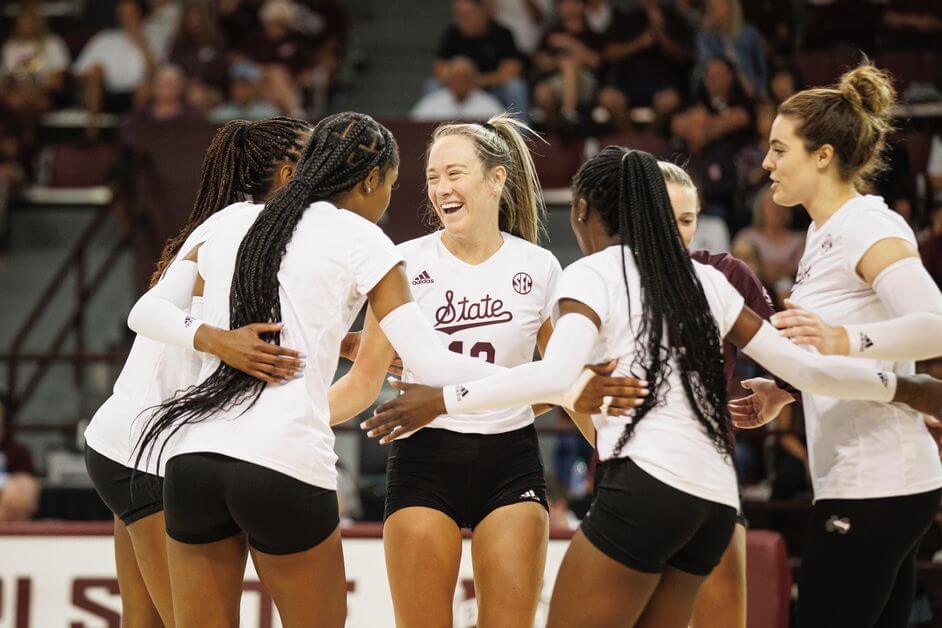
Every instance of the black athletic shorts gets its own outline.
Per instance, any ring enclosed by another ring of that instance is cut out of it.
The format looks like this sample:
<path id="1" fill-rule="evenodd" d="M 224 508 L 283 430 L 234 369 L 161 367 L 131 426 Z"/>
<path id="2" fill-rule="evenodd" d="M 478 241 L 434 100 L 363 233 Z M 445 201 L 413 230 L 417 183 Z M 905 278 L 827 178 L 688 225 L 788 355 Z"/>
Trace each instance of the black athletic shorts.
<path id="1" fill-rule="evenodd" d="M 130 525 L 143 518 L 159 512 L 163 510 L 162 484 L 163 480 L 158 476 L 141 472 L 134 473 L 133 469 L 118 463 L 102 455 L 86 445 L 86 468 L 95 488 L 105 505 L 126 525 Z M 132 485 L 132 473 L 134 478 Z"/>
<path id="2" fill-rule="evenodd" d="M 167 463 L 164 486 L 166 528 L 169 536 L 182 543 L 203 544 L 220 541 L 240 532 L 246 533 L 251 546 L 267 554 L 290 554 L 314 548 L 332 534 L 340 522 L 336 491 L 315 486 L 262 466 L 215 453 L 191 453 L 172 457 Z"/>
<path id="3" fill-rule="evenodd" d="M 664 483 L 645 472 L 628 457 L 601 463 L 605 468 L 599 483 L 598 493 L 581 527 L 582 532 L 593 545 L 612 559 L 634 570 L 650 573 L 661 573 L 667 565 L 695 575 L 708 575 L 720 561 L 731 539 L 736 523 L 736 508 L 697 497 Z"/>
<path id="4" fill-rule="evenodd" d="M 402 508 L 420 506 L 439 510 L 454 520 L 459 527 L 474 529 L 492 510 L 515 503 L 535 502 L 547 509 L 546 485 L 537 434 L 533 425 L 495 435 L 468 434 L 435 428 L 422 429 L 406 439 L 394 441 L 387 462 L 387 485 L 384 520 Z"/>

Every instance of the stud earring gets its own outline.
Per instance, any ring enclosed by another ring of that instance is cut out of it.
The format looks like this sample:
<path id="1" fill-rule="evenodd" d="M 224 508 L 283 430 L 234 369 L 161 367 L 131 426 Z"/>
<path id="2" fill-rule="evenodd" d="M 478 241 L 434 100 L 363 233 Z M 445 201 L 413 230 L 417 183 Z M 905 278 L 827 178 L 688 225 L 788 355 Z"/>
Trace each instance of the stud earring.
<path id="1" fill-rule="evenodd" d="M 371 188 L 372 187 L 368 186 L 366 188 L 366 193 L 369 194 L 371 193 Z"/>

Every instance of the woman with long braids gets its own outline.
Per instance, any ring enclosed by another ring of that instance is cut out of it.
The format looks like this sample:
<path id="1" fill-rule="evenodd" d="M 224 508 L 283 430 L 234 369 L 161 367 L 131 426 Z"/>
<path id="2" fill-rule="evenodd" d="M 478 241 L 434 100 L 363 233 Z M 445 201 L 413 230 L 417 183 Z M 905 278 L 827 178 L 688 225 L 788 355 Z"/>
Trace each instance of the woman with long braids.
<path id="1" fill-rule="evenodd" d="M 161 458 L 167 438 L 173 438 L 166 469 L 165 494 L 175 618 L 180 625 L 236 625 L 247 549 L 286 626 L 343 626 L 346 606 L 346 589 L 337 513 L 335 456 L 330 420 L 335 411 L 328 397 L 342 338 L 366 298 L 379 325 L 409 371 L 438 385 L 500 372 L 500 367 L 447 351 L 411 296 L 399 251 L 375 224 L 385 211 L 398 173 L 398 151 L 391 133 L 367 115 L 344 112 L 324 119 L 315 127 L 291 181 L 260 210 L 252 208 L 226 216 L 197 254 L 198 270 L 189 276 L 191 291 L 203 280 L 205 320 L 222 328 L 236 327 L 250 320 L 284 321 L 286 327 L 274 335 L 277 343 L 311 355 L 301 378 L 272 386 L 210 359 L 204 361 L 200 384 L 164 404 L 149 423 L 140 443 L 138 459 Z M 187 316 L 170 300 L 153 294 L 141 306 L 148 316 L 138 321 L 138 333 L 186 347 L 204 323 Z"/>
<path id="2" fill-rule="evenodd" d="M 788 310 L 773 316 L 773 323 L 798 345 L 815 347 L 820 353 L 854 357 L 835 358 L 902 374 L 914 372 L 914 362 L 942 355 L 942 293 L 920 261 L 915 234 L 902 217 L 888 208 L 882 197 L 859 194 L 869 176 L 879 169 L 895 96 L 890 75 L 866 63 L 846 73 L 836 87 L 806 89 L 781 104 L 770 131 L 770 149 L 763 165 L 771 174 L 773 201 L 784 206 L 803 205 L 812 220 Z M 922 537 L 939 511 L 942 471 L 937 449 L 919 414 L 897 404 L 838 400 L 824 391 L 803 397 L 814 500 L 803 550 L 798 613 L 801 626 L 907 626 L 915 591 L 917 551 Z"/>
<path id="3" fill-rule="evenodd" d="M 544 472 L 531 406 L 524 404 L 484 413 L 440 415 L 420 432 L 395 440 L 389 453 L 383 539 L 397 627 L 450 626 L 462 550 L 461 528 L 471 528 L 478 624 L 486 626 L 532 626 L 540 596 L 549 530 Z M 530 129 L 509 115 L 498 115 L 481 124 L 443 124 L 435 130 L 428 146 L 426 178 L 429 206 L 441 230 L 399 245 L 417 304 L 436 330 L 437 342 L 450 350 L 508 368 L 531 361 L 536 347 L 544 349 L 553 329 L 550 317 L 560 266 L 553 254 L 537 245 L 542 228 L 544 208 L 536 172 L 525 138 Z M 368 317 L 352 369 L 330 389 L 334 423 L 358 415 L 377 398 L 394 351 L 372 318 Z M 406 368 L 403 381 L 425 381 Z M 588 415 L 580 421 L 591 430 Z"/>
<path id="4" fill-rule="evenodd" d="M 133 469 L 132 449 L 140 433 L 141 422 L 136 419 L 148 408 L 170 398 L 175 391 L 196 381 L 187 364 L 196 354 L 137 336 L 111 396 L 96 413 L 85 432 L 87 469 L 98 493 L 115 516 L 115 556 L 124 623 L 130 626 L 173 626 L 173 616 L 166 553 L 161 478 L 164 470 L 155 465 L 139 465 Z M 167 242 L 151 282 L 160 291 L 163 277 L 181 253 L 206 239 L 214 222 L 231 210 L 226 208 L 248 197 L 262 201 L 287 181 L 310 127 L 307 123 L 285 117 L 256 122 L 232 121 L 217 132 L 205 156 L 199 188 L 191 216 L 178 235 Z M 227 363 L 268 381 L 279 381 L 295 372 L 300 361 L 293 351 L 258 341 L 258 335 L 278 328 L 274 325 L 249 325 L 231 332 L 205 327 L 195 349 L 212 352 Z M 188 298 L 180 305 L 189 309 Z"/>
<path id="5" fill-rule="evenodd" d="M 631 374 L 648 382 L 649 395 L 633 410 L 607 408 L 593 417 L 603 469 L 596 500 L 569 548 L 556 581 L 548 626 L 628 626 L 687 627 L 698 588 L 723 555 L 732 534 L 739 504 L 720 342 L 724 336 L 767 369 L 801 389 L 843 397 L 907 403 L 925 412 L 942 410 L 942 382 L 926 376 L 904 376 L 801 351 L 743 304 L 743 298 L 716 269 L 691 261 L 678 232 L 665 183 L 654 156 L 610 146 L 584 164 L 575 177 L 571 223 L 585 257 L 564 270 L 557 295 L 555 330 L 542 361 L 521 365 L 493 377 L 437 388 L 405 383 L 394 384 L 405 393 L 381 406 L 363 428 L 387 440 L 417 428 L 442 413 L 472 412 L 557 399 L 580 377 L 581 365 L 618 358 L 617 374 Z"/>

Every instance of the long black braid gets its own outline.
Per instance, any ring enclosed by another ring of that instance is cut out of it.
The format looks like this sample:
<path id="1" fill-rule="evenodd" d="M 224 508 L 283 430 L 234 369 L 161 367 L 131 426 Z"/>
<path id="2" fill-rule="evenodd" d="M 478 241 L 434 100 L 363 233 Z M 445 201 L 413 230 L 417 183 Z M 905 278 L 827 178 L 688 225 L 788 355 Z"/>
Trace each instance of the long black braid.
<path id="1" fill-rule="evenodd" d="M 304 148 L 292 180 L 272 197 L 242 240 L 237 254 L 230 295 L 230 328 L 234 329 L 254 322 L 280 322 L 282 318 L 277 275 L 288 244 L 299 221 L 308 207 L 315 201 L 331 199 L 361 183 L 376 167 L 384 177 L 389 167 L 398 167 L 398 148 L 391 132 L 368 115 L 346 112 L 327 117 L 315 126 L 310 139 Z M 217 370 L 204 381 L 160 405 L 148 422 L 138 443 L 136 467 L 140 465 L 146 453 L 149 461 L 151 451 L 162 433 L 169 430 L 168 440 L 184 425 L 203 421 L 216 411 L 224 411 L 248 403 L 242 412 L 251 408 L 264 390 L 266 383 L 221 363 Z M 274 333 L 270 340 L 278 345 L 281 336 Z M 166 441 L 158 453 L 159 463 Z"/>
<path id="2" fill-rule="evenodd" d="M 731 427 L 727 412 L 726 384 L 719 333 L 704 292 L 677 228 L 667 190 L 656 159 L 648 153 L 610 145 L 583 165 L 574 178 L 574 193 L 599 214 L 611 235 L 619 234 L 623 259 L 623 274 L 626 290 L 630 290 L 624 260 L 627 249 L 631 252 L 640 275 L 641 288 L 642 322 L 636 333 L 632 375 L 648 380 L 650 392 L 625 428 L 615 447 L 615 456 L 619 454 L 638 424 L 652 408 L 665 402 L 672 359 L 679 367 L 684 389 L 695 414 L 720 452 L 733 457 L 734 449 Z"/>
<path id="3" fill-rule="evenodd" d="M 217 131 L 204 157 L 199 187 L 194 205 L 188 220 L 179 233 L 167 241 L 151 280 L 152 287 L 157 282 L 192 232 L 209 217 L 225 207 L 248 197 L 261 201 L 267 197 L 271 190 L 273 176 L 279 163 L 287 158 L 295 162 L 303 149 L 305 136 L 312 128 L 308 122 L 287 117 L 276 117 L 253 122 L 238 120 L 230 121 Z"/>

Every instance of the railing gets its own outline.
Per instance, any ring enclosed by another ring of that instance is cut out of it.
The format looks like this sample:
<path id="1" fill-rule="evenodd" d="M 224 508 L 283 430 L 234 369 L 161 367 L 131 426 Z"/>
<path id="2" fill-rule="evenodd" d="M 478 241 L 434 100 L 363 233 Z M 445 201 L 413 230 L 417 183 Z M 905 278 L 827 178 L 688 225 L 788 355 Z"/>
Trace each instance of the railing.
<path id="1" fill-rule="evenodd" d="M 102 205 L 73 245 L 34 304 L 24 322 L 17 331 L 8 350 L 0 355 L 0 361 L 7 363 L 7 389 L 15 407 L 20 408 L 30 400 L 53 363 L 71 363 L 73 367 L 73 381 L 78 388 L 84 384 L 87 364 L 105 362 L 113 363 L 123 358 L 121 353 L 91 353 L 86 350 L 85 311 L 88 304 L 108 278 L 121 254 L 128 249 L 131 242 L 131 233 L 122 233 L 110 248 L 103 261 L 93 270 L 89 268 L 89 246 L 121 201 L 120 196 L 117 201 Z M 74 302 L 65 320 L 58 328 L 45 350 L 25 352 L 23 348 L 34 332 L 39 322 L 50 310 L 54 299 L 68 287 L 71 279 Z M 35 364 L 35 369 L 21 384 L 20 369 L 25 364 Z M 74 338 L 74 351 L 62 351 L 69 337 Z"/>

